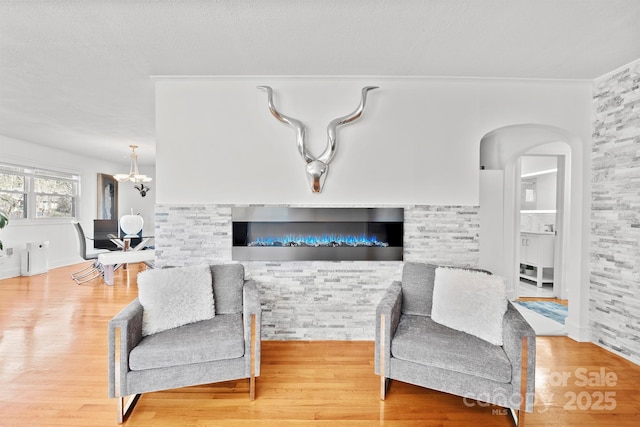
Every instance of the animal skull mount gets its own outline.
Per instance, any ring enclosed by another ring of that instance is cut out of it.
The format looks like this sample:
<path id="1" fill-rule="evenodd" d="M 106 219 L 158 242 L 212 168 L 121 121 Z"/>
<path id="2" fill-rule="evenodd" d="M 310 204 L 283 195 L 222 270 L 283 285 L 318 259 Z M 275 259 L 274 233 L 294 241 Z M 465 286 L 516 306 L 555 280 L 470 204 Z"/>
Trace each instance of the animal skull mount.
<path id="1" fill-rule="evenodd" d="M 375 86 L 369 86 L 362 88 L 361 102 L 354 112 L 348 115 L 333 120 L 327 127 L 327 146 L 322 154 L 316 158 L 307 149 L 305 145 L 305 126 L 301 121 L 284 115 L 275 108 L 273 101 L 273 91 L 271 87 L 267 86 L 258 86 L 258 88 L 266 91 L 268 95 L 268 106 L 269 110 L 274 117 L 283 123 L 291 127 L 295 130 L 298 151 L 306 163 L 306 171 L 310 184 L 313 193 L 321 193 L 329 168 L 329 164 L 335 155 L 337 146 L 337 127 L 343 125 L 351 123 L 360 118 L 365 107 L 367 92 L 379 88 Z"/>

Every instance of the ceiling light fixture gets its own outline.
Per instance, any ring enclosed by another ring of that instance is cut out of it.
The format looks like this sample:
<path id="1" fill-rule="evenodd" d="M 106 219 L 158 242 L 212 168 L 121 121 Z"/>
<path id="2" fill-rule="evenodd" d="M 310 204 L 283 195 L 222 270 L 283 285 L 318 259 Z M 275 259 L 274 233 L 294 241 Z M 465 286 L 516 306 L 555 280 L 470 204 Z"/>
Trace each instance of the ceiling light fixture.
<path id="1" fill-rule="evenodd" d="M 139 147 L 136 145 L 130 145 L 131 150 L 132 148 L 131 159 L 130 170 L 129 174 L 118 174 L 114 175 L 115 179 L 120 182 L 129 181 L 136 183 L 146 183 L 152 181 L 152 178 L 145 175 L 139 173 L 137 162 L 137 155 L 134 150 Z"/>
<path id="2" fill-rule="evenodd" d="M 550 169 L 538 171 L 521 175 L 521 178 L 525 178 L 530 177 L 557 172 L 558 169 L 556 168 L 552 169 Z"/>

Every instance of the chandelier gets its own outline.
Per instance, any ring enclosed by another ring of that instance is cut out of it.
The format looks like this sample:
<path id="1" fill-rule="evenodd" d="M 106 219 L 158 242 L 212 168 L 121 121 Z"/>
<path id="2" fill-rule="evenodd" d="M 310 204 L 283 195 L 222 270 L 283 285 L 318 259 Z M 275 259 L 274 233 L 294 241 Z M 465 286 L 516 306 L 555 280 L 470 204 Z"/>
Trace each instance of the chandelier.
<path id="1" fill-rule="evenodd" d="M 115 179 L 120 182 L 129 181 L 136 183 L 144 183 L 152 181 L 152 178 L 145 175 L 139 173 L 137 162 L 137 155 L 134 150 L 139 147 L 136 145 L 130 145 L 131 150 L 132 148 L 131 159 L 130 170 L 128 174 L 118 174 L 114 175 Z"/>

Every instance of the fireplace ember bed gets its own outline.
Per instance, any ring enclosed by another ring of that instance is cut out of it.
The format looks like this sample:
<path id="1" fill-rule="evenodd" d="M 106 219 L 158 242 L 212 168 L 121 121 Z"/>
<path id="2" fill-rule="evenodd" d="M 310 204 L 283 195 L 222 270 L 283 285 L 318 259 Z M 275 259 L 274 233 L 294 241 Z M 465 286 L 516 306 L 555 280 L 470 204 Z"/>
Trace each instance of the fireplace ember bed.
<path id="1" fill-rule="evenodd" d="M 237 207 L 232 209 L 233 238 L 232 259 L 240 261 L 293 261 L 316 260 L 339 261 L 403 261 L 403 236 L 404 208 L 294 208 L 272 207 Z"/>

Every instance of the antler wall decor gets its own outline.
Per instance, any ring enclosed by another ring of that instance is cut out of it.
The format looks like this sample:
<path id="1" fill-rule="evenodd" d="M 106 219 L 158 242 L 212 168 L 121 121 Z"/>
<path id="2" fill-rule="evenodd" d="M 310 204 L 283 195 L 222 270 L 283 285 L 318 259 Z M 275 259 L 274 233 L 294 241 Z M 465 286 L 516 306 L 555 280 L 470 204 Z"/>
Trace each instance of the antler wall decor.
<path id="1" fill-rule="evenodd" d="M 308 151 L 305 145 L 305 126 L 301 121 L 284 115 L 275 108 L 273 101 L 273 91 L 271 87 L 267 86 L 258 86 L 258 88 L 266 91 L 268 95 L 268 106 L 269 110 L 274 117 L 283 123 L 291 127 L 295 130 L 298 151 L 306 163 L 306 172 L 309 179 L 312 192 L 316 193 L 320 193 L 328 173 L 329 164 L 335 155 L 337 146 L 337 127 L 343 125 L 351 123 L 360 118 L 365 107 L 367 92 L 378 88 L 377 86 L 369 86 L 362 88 L 361 102 L 354 112 L 348 115 L 335 119 L 328 124 L 327 129 L 327 146 L 322 154 L 316 158 Z"/>

